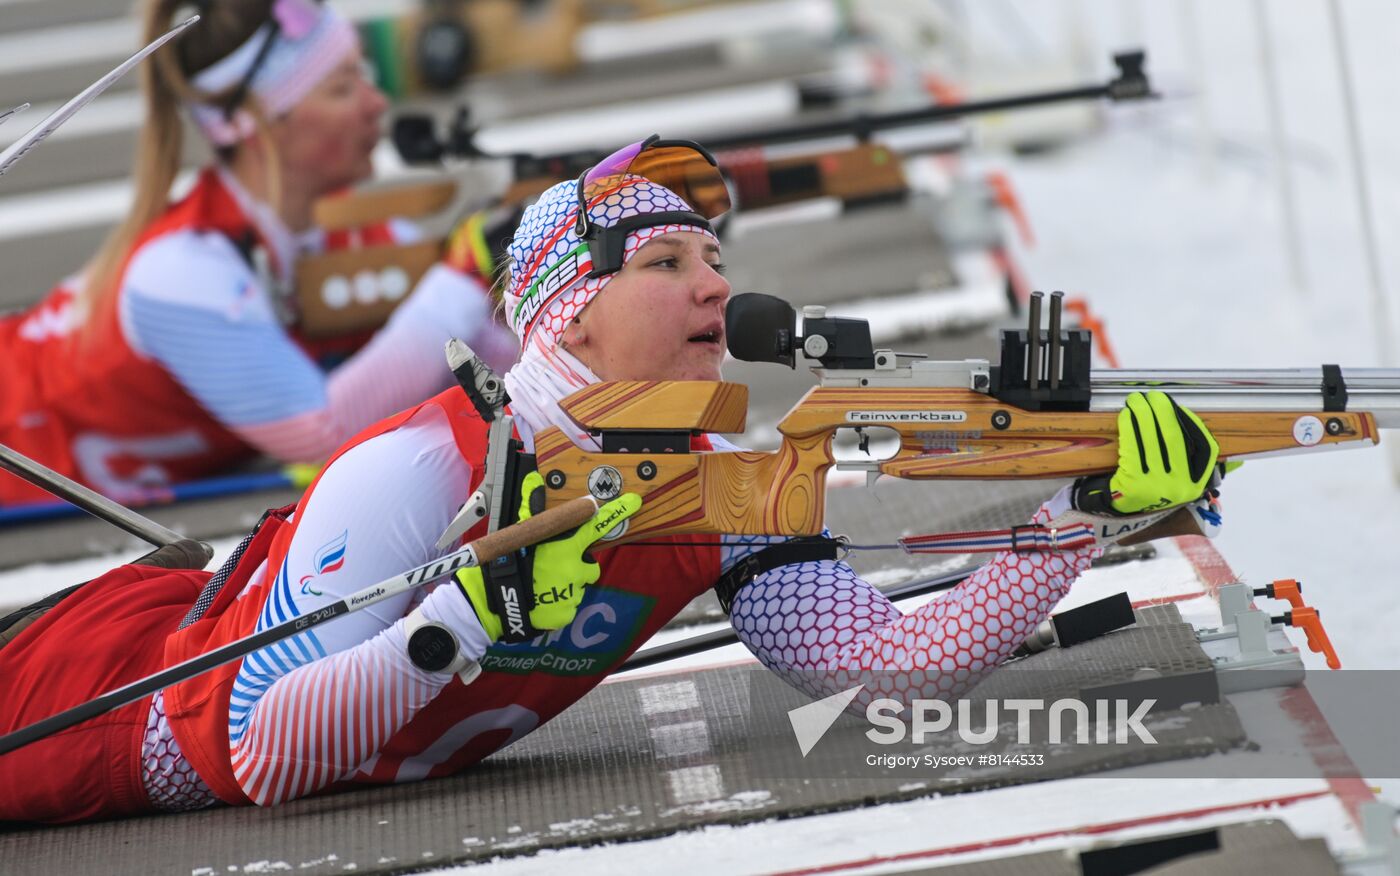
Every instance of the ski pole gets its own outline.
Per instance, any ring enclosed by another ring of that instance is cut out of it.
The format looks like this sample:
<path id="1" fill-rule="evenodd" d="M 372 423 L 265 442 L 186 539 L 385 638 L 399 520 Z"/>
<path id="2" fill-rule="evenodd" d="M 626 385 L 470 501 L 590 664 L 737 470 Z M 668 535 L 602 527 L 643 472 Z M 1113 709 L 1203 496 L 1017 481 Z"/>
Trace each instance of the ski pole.
<path id="1" fill-rule="evenodd" d="M 4 123 L 19 113 L 30 108 L 31 105 L 28 101 L 0 113 L 0 124 Z"/>
<path id="2" fill-rule="evenodd" d="M 0 756 L 139 699 L 158 690 L 186 681 L 231 661 L 345 615 L 368 607 L 398 594 L 453 573 L 462 568 L 480 565 L 586 523 L 598 510 L 598 502 L 590 496 L 584 496 L 487 535 L 451 553 L 367 587 L 325 607 L 245 637 L 118 688 L 71 708 L 0 737 Z"/>
<path id="3" fill-rule="evenodd" d="M 178 534 L 149 520 L 0 444 L 0 467 L 76 505 L 86 511 L 158 547 L 163 547 L 182 540 Z M 4 173 L 58 128 L 148 56 L 199 21 L 197 14 L 179 24 L 138 51 L 53 112 L 0 153 L 0 174 Z M 2 122 L 28 104 L 0 115 Z M 206 551 L 212 557 L 212 548 Z"/>
<path id="4" fill-rule="evenodd" d="M 67 501 L 87 512 L 159 548 L 183 540 L 179 534 L 5 446 L 0 444 L 0 467 L 9 472 Z"/>
<path id="5" fill-rule="evenodd" d="M 200 19 L 197 14 L 179 24 L 131 56 L 53 112 L 0 153 L 0 174 L 4 174 L 27 153 L 144 59 L 171 40 L 183 33 Z"/>

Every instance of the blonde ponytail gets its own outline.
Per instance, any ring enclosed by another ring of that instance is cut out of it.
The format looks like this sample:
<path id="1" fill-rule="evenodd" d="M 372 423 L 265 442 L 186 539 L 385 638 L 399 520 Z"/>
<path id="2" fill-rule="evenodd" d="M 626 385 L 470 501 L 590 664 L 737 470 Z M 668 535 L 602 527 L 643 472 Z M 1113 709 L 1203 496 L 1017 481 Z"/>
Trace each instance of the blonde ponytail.
<path id="1" fill-rule="evenodd" d="M 219 105 L 233 96 L 229 92 L 209 94 L 192 87 L 190 78 L 239 47 L 270 17 L 271 0 L 219 0 L 199 4 L 201 19 L 187 34 L 162 48 L 139 70 L 147 120 L 139 133 L 133 173 L 134 195 L 128 214 L 110 234 L 83 272 L 83 289 L 80 302 L 88 338 L 98 334 L 91 330 L 108 316 L 115 305 L 122 267 L 140 235 L 168 209 L 170 190 L 182 164 L 184 130 L 180 107 L 184 101 L 197 101 Z M 144 0 L 141 8 L 143 44 L 166 32 L 191 0 Z M 256 120 L 260 139 L 270 155 L 274 154 L 265 116 L 251 96 L 244 104 Z M 272 192 L 280 191 L 276 160 L 270 163 Z"/>

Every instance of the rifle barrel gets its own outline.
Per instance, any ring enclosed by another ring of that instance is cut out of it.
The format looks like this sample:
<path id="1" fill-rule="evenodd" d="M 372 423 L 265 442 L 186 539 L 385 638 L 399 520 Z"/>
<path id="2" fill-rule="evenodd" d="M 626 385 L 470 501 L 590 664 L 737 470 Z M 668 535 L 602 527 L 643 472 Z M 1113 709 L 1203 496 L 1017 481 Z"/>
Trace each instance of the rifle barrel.
<path id="1" fill-rule="evenodd" d="M 969 116 L 1075 101 L 1109 97 L 1110 88 L 1104 85 L 1092 85 L 953 104 L 940 104 L 899 111 L 835 116 L 829 119 L 798 123 L 727 135 L 716 135 L 703 138 L 704 145 L 713 151 L 760 145 L 771 146 L 839 136 L 854 136 L 864 141 L 874 132 L 965 118 Z"/>
<path id="2" fill-rule="evenodd" d="M 1324 369 L 1320 368 L 1217 370 L 1213 369 L 1153 370 L 1102 369 L 1091 372 L 1091 411 L 1113 411 L 1120 408 L 1126 395 L 1134 391 L 1157 389 L 1168 392 L 1183 405 L 1197 411 L 1226 410 L 1255 410 L 1260 411 L 1317 410 L 1323 406 Z M 1400 428 L 1400 369 L 1352 368 L 1339 370 L 1347 397 L 1346 410 L 1372 412 L 1380 428 Z"/>
<path id="3" fill-rule="evenodd" d="M 1113 55 L 1117 76 L 1107 82 L 1010 95 L 953 104 L 936 104 L 889 112 L 842 114 L 822 119 L 783 124 L 759 130 L 705 136 L 701 140 L 710 151 L 794 143 L 833 137 L 853 136 L 864 143 L 877 131 L 964 118 L 970 116 L 1074 101 L 1107 99 L 1115 102 L 1156 98 L 1145 70 L 1145 53 L 1136 50 Z M 468 125 L 469 117 L 464 107 L 452 124 L 452 131 L 445 142 L 437 141 L 431 117 L 425 114 L 404 115 L 396 119 L 393 138 L 400 155 L 409 163 L 436 162 L 444 152 L 462 158 L 509 158 L 514 162 L 516 179 L 532 176 L 573 176 L 605 156 L 608 150 L 586 149 L 548 155 L 519 154 L 511 155 L 487 153 L 476 144 L 477 130 Z"/>

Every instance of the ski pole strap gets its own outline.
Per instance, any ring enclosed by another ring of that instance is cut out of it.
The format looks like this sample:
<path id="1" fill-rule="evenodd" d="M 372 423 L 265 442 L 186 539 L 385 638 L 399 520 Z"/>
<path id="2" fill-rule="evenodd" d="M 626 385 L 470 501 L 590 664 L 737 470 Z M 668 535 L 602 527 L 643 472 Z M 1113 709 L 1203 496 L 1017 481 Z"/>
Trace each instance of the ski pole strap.
<path id="1" fill-rule="evenodd" d="M 906 536 L 896 540 L 905 553 L 971 553 L 1008 551 L 1018 553 L 1037 551 L 1071 551 L 1094 546 L 1097 542 L 1094 526 L 1086 521 L 1059 527 L 1033 524 L 1021 525 L 999 530 L 967 531 Z"/>
<path id="2" fill-rule="evenodd" d="M 771 545 L 748 555 L 737 562 L 716 581 L 714 588 L 725 616 L 729 615 L 733 600 L 740 590 L 755 580 L 759 575 L 776 568 L 794 563 L 828 560 L 835 561 L 846 540 L 827 536 L 806 536 Z"/>
<path id="3" fill-rule="evenodd" d="M 528 618 L 535 604 L 533 585 L 533 551 L 528 548 L 502 556 L 481 566 L 481 571 L 488 608 L 500 619 L 502 627 L 501 642 L 508 644 L 530 641 L 539 633 Z"/>

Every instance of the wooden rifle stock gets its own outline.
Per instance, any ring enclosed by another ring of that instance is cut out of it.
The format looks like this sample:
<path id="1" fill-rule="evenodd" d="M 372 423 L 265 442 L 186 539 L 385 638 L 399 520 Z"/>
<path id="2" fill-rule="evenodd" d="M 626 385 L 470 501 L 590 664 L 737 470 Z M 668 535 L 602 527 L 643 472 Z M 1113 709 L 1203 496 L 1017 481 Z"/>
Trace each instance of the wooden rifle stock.
<path id="1" fill-rule="evenodd" d="M 698 381 L 597 383 L 564 399 L 561 406 L 582 427 L 601 436 L 602 451 L 579 449 L 555 427 L 536 436 L 537 463 L 549 488 L 549 505 L 594 492 L 600 500 L 622 491 L 640 492 L 645 503 L 615 544 L 663 535 L 709 533 L 803 535 L 820 533 L 824 516 L 826 476 L 836 462 L 831 445 L 839 429 L 879 427 L 895 431 L 899 448 L 887 459 L 840 465 L 906 479 L 1064 479 L 1111 472 L 1118 465 L 1116 410 L 1034 411 L 1018 409 L 984 392 L 946 387 L 815 387 L 777 424 L 782 444 L 772 452 L 688 453 L 688 437 L 699 432 L 743 432 L 748 389 L 740 384 Z M 1196 410 L 1218 441 L 1221 460 L 1379 442 L 1376 417 L 1369 411 L 1326 411 L 1316 410 Z"/>

